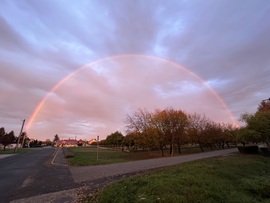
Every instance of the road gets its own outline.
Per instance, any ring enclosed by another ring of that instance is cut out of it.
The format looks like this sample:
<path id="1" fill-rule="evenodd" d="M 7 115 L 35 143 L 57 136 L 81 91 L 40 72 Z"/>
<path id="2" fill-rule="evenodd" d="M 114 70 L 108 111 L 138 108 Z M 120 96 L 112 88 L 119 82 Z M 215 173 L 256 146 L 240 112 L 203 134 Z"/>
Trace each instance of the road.
<path id="1" fill-rule="evenodd" d="M 50 161 L 51 161 L 56 151 L 54 148 L 37 148 L 39 149 L 34 149 L 29 153 L 20 154 L 2 159 L 0 159 L 0 178 L 1 182 L 0 187 L 0 203 L 10 202 L 11 200 L 24 198 L 42 194 L 47 193 L 59 191 L 77 187 L 72 178 L 68 167 L 51 165 Z"/>

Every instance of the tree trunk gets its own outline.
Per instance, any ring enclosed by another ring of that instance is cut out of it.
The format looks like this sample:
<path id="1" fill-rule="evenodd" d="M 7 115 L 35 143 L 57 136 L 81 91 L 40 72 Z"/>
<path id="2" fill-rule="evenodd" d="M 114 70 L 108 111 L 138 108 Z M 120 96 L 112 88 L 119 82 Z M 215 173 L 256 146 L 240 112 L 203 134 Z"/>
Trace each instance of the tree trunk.
<path id="1" fill-rule="evenodd" d="M 162 146 L 159 148 L 161 149 L 162 157 L 164 156 L 164 151 Z"/>
<path id="2" fill-rule="evenodd" d="M 170 156 L 173 156 L 173 144 L 170 144 Z"/>
<path id="3" fill-rule="evenodd" d="M 199 143 L 200 148 L 203 153 L 204 151 L 202 147 L 201 143 Z"/>
<path id="4" fill-rule="evenodd" d="M 178 153 L 181 154 L 181 152 L 180 143 L 177 144 L 178 148 Z"/>

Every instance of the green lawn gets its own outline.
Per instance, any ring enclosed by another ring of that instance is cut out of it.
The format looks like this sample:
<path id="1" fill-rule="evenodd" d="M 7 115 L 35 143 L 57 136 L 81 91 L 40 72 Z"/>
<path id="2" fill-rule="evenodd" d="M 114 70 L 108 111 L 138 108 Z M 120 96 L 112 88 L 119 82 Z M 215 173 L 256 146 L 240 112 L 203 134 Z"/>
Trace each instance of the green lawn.
<path id="1" fill-rule="evenodd" d="M 14 149 L 6 149 L 5 152 L 2 148 L 0 151 L 0 154 L 14 154 Z M 19 148 L 16 153 L 16 154 L 19 153 L 26 153 L 30 151 L 31 151 L 31 149 L 25 148 Z"/>
<path id="2" fill-rule="evenodd" d="M 70 151 L 73 152 L 75 156 L 72 158 L 68 158 L 68 161 L 70 165 L 76 166 L 99 165 L 103 164 L 107 164 L 123 162 L 139 160 L 154 158 L 158 158 L 162 157 L 161 155 L 161 151 L 140 151 L 124 152 L 120 149 L 113 149 L 99 148 L 98 151 L 98 162 L 97 159 L 97 149 L 94 145 L 89 147 L 82 147 L 66 148 Z M 200 148 L 196 147 L 188 147 L 190 148 L 185 148 L 181 149 L 181 155 L 196 153 L 200 153 L 201 152 Z M 169 150 L 164 150 L 165 156 L 166 157 L 170 156 L 169 154 Z M 178 152 L 175 152 L 174 156 L 179 156 Z M 210 151 L 210 149 L 205 149 L 205 151 Z"/>
<path id="3" fill-rule="evenodd" d="M 190 203 L 195 202 L 213 203 L 216 202 L 237 203 L 270 202 L 270 157 L 254 156 L 236 155 L 227 157 L 214 158 L 187 163 L 166 169 L 160 170 L 143 175 L 126 179 L 111 185 L 101 191 L 97 194 L 85 199 L 85 202 L 98 202 L 102 203 L 115 202 L 127 203 L 132 202 L 186 202 Z"/>

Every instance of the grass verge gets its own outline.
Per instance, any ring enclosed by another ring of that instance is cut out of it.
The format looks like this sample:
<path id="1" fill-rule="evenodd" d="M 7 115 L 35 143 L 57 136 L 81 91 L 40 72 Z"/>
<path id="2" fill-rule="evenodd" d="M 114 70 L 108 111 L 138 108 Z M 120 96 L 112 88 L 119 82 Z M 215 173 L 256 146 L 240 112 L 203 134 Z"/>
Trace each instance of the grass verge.
<path id="1" fill-rule="evenodd" d="M 187 163 L 139 176 L 126 179 L 106 187 L 97 194 L 89 196 L 83 200 L 86 202 L 143 202 L 207 202 L 261 202 L 265 203 L 270 202 L 270 159 L 266 157 L 251 155 L 247 156 L 243 155 L 237 155 L 235 156 L 214 158 Z"/>
<path id="2" fill-rule="evenodd" d="M 26 153 L 30 151 L 31 151 L 31 149 L 25 148 L 19 148 L 16 153 L 14 153 L 14 149 L 7 149 L 4 151 L 5 150 L 0 150 L 0 154 L 15 154 L 20 153 L 18 154 L 22 153 Z"/>

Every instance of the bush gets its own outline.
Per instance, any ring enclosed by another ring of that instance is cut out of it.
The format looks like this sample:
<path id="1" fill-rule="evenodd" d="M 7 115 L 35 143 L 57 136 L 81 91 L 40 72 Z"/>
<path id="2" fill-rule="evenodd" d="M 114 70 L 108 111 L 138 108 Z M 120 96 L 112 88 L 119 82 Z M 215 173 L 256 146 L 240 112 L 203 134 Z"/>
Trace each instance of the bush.
<path id="1" fill-rule="evenodd" d="M 64 155 L 65 158 L 72 158 L 76 155 L 72 152 L 67 148 L 62 148 Z"/>
<path id="2" fill-rule="evenodd" d="M 258 152 L 258 146 L 238 146 L 238 149 L 240 153 L 249 154 L 257 154 Z"/>
<path id="3" fill-rule="evenodd" d="M 260 149 L 262 152 L 264 156 L 270 156 L 270 148 L 266 147 L 261 147 Z"/>

